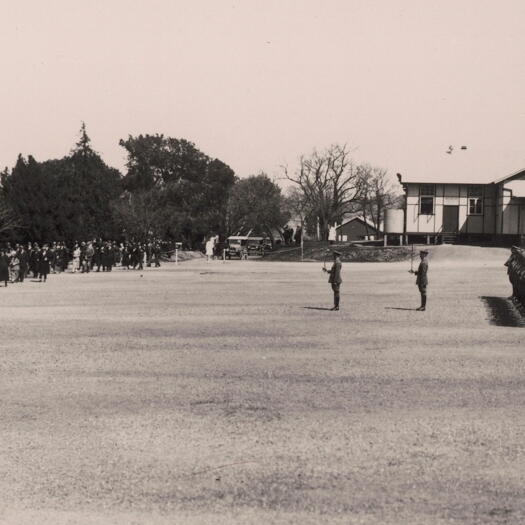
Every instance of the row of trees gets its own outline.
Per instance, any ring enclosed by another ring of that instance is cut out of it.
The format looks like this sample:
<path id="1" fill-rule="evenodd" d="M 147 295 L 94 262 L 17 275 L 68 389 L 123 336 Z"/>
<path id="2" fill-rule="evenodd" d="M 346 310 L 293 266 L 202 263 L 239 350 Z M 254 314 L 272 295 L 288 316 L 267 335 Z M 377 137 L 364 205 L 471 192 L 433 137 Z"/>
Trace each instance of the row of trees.
<path id="1" fill-rule="evenodd" d="M 348 147 L 337 145 L 301 158 L 298 169 L 291 173 L 283 166 L 283 179 L 288 182 L 288 190 L 285 196 L 280 187 L 264 173 L 239 179 L 228 165 L 218 159 L 209 157 L 189 141 L 156 135 L 141 135 L 119 140 L 127 154 L 126 173 L 122 174 L 117 170 L 108 166 L 93 148 L 83 123 L 80 138 L 67 157 L 39 162 L 30 155 L 26 158 L 20 156 L 12 170 L 5 169 L 1 174 L 0 209 L 0 236 L 14 240 L 27 241 L 78 240 L 98 237 L 117 239 L 145 239 L 152 236 L 181 241 L 192 248 L 210 233 L 225 235 L 239 233 L 265 234 L 274 237 L 291 218 L 301 217 L 310 231 L 319 226 L 325 238 L 330 224 L 340 223 L 347 213 L 360 213 L 375 224 L 380 224 L 384 209 L 395 201 L 395 195 L 389 186 L 387 174 L 383 170 L 353 163 Z"/>
<path id="2" fill-rule="evenodd" d="M 94 151 L 83 124 L 79 140 L 68 156 L 61 159 L 38 162 L 30 154 L 26 159 L 20 155 L 12 170 L 5 169 L 1 174 L 0 209 L 0 233 L 4 239 L 27 241 L 77 240 L 94 238 L 131 239 L 145 239 L 152 236 L 182 241 L 190 247 L 200 243 L 205 236 L 211 233 L 227 234 L 250 230 L 271 235 L 282 227 L 290 218 L 285 209 L 285 200 L 279 187 L 265 173 L 243 179 L 237 178 L 231 168 L 219 159 L 209 157 L 189 141 L 156 135 L 130 136 L 119 143 L 127 152 L 126 175 L 106 165 L 98 153 Z"/>

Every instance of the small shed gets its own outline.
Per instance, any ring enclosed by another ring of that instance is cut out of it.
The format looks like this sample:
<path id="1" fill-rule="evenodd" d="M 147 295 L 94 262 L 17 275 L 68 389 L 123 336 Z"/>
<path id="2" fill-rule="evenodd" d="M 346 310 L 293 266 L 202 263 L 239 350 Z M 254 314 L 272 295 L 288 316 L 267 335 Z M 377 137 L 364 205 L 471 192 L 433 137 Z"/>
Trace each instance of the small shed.
<path id="1" fill-rule="evenodd" d="M 377 240 L 383 233 L 370 222 L 359 216 L 355 216 L 346 220 L 340 225 L 337 228 L 337 242 L 347 242 L 363 240 Z"/>

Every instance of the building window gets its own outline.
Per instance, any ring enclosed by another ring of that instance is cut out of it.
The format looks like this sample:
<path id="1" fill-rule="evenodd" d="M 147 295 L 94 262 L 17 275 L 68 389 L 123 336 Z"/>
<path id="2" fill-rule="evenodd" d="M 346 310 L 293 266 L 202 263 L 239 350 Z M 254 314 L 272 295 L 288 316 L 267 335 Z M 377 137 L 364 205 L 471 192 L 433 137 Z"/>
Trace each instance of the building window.
<path id="1" fill-rule="evenodd" d="M 469 215 L 483 215 L 483 186 L 468 186 L 468 205 Z"/>
<path id="2" fill-rule="evenodd" d="M 435 185 L 423 184 L 425 185 L 420 185 L 420 215 L 434 215 Z"/>

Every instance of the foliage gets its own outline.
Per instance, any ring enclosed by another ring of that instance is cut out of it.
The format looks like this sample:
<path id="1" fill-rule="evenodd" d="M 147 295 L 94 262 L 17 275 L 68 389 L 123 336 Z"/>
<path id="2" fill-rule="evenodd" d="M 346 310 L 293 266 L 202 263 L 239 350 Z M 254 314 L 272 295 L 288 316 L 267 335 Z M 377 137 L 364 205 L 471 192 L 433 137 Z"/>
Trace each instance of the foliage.
<path id="1" fill-rule="evenodd" d="M 6 201 L 4 197 L 0 194 L 0 237 L 12 235 L 21 227 L 21 223 L 18 217 L 10 205 Z"/>
<path id="2" fill-rule="evenodd" d="M 111 202 L 121 194 L 121 177 L 119 171 L 106 165 L 98 154 L 91 148 L 89 138 L 83 125 L 80 139 L 69 156 L 56 160 L 50 160 L 40 163 L 31 156 L 26 159 L 19 155 L 17 162 L 11 172 L 6 170 L 2 177 L 2 195 L 21 223 L 21 238 L 41 242 L 53 240 L 71 240 L 98 237 L 111 237 L 117 234 L 111 212 Z"/>
<path id="3" fill-rule="evenodd" d="M 212 159 L 199 150 L 189 141 L 156 135 L 140 135 L 136 137 L 129 136 L 127 140 L 121 140 L 119 144 L 126 149 L 128 156 L 127 167 L 128 171 L 124 179 L 124 186 L 131 195 L 147 197 L 148 193 L 154 191 L 157 204 L 162 213 L 158 213 L 156 230 L 171 238 L 184 241 L 187 245 L 191 246 L 201 241 L 203 237 L 211 232 L 225 233 L 226 227 L 225 218 L 229 192 L 236 180 L 233 170 L 219 159 Z M 126 216 L 120 213 L 121 220 Z"/>
<path id="4" fill-rule="evenodd" d="M 246 234 L 250 231 L 257 234 L 266 234 L 273 239 L 273 235 L 276 230 L 280 232 L 290 218 L 290 214 L 285 211 L 284 199 L 279 188 L 266 174 L 262 173 L 238 181 L 231 191 L 228 206 L 228 227 L 229 233 L 236 233 L 241 231 Z"/>
<path id="5" fill-rule="evenodd" d="M 116 223 L 120 226 L 124 236 L 128 240 L 138 240 L 143 241 L 152 236 L 157 237 L 164 237 L 164 216 L 162 208 L 159 207 L 160 196 L 158 190 L 152 189 L 134 193 L 126 192 L 117 200 L 113 204 L 113 212 Z"/>

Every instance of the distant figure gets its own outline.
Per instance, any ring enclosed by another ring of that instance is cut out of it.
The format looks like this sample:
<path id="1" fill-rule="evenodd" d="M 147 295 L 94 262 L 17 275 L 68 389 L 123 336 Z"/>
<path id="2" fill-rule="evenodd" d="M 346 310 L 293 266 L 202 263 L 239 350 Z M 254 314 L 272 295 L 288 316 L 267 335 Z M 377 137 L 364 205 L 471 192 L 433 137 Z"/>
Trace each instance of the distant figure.
<path id="1" fill-rule="evenodd" d="M 80 270 L 80 261 L 81 251 L 80 246 L 76 242 L 74 247 L 73 254 L 73 259 L 72 272 L 75 273 L 79 270 Z"/>
<path id="2" fill-rule="evenodd" d="M 420 257 L 421 261 L 417 271 L 409 270 L 409 272 L 413 273 L 417 276 L 416 281 L 416 285 L 418 286 L 421 297 L 421 306 L 416 310 L 421 311 L 426 311 L 427 294 L 428 276 L 427 278 L 428 270 L 428 265 L 427 256 L 429 252 L 425 250 L 420 250 Z"/>
<path id="3" fill-rule="evenodd" d="M 4 282 L 6 288 L 9 280 L 9 257 L 7 254 L 5 249 L 2 249 L 0 253 L 0 282 Z"/>
<path id="4" fill-rule="evenodd" d="M 16 279 L 20 282 L 23 282 L 27 272 L 28 264 L 28 260 L 27 253 L 25 250 L 23 244 L 19 249 L 18 254 L 19 262 L 20 262 L 18 279 Z"/>
<path id="5" fill-rule="evenodd" d="M 208 262 L 213 258 L 214 252 L 214 247 L 215 243 L 214 241 L 214 237 L 210 237 L 206 242 L 205 246 L 206 262 Z"/>
<path id="6" fill-rule="evenodd" d="M 301 227 L 297 227 L 294 237 L 296 245 L 299 245 L 301 242 L 302 235 L 302 231 Z"/>
<path id="7" fill-rule="evenodd" d="M 47 244 L 45 244 L 39 254 L 39 281 L 47 282 L 47 277 L 50 272 L 50 266 L 51 254 Z"/>
<path id="8" fill-rule="evenodd" d="M 336 233 L 337 233 L 335 224 L 329 227 L 328 239 L 330 243 L 330 244 L 334 244 L 336 240 Z"/>
<path id="9" fill-rule="evenodd" d="M 340 258 L 341 252 L 333 250 L 333 255 L 334 261 L 331 269 L 329 270 L 323 267 L 323 271 L 329 274 L 329 279 L 328 281 L 331 285 L 334 295 L 334 307 L 330 310 L 334 311 L 338 311 L 340 302 L 340 288 L 342 281 L 341 275 L 342 263 Z"/>

